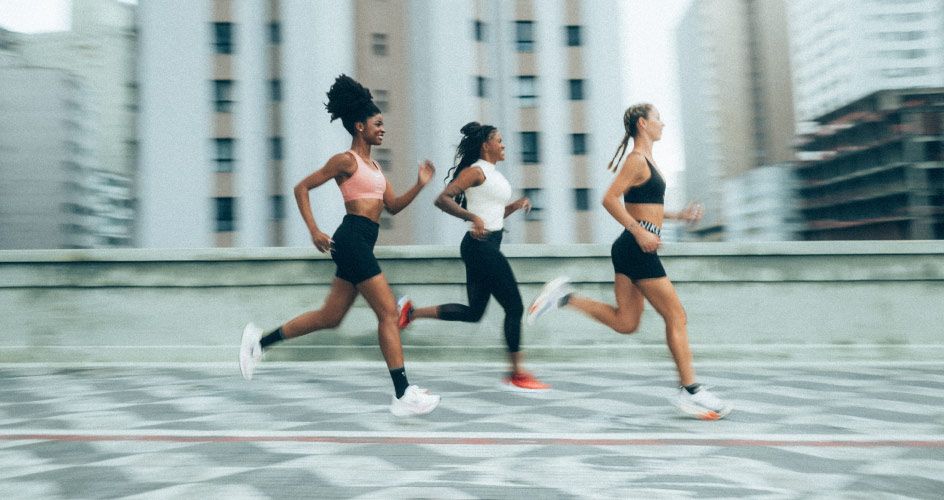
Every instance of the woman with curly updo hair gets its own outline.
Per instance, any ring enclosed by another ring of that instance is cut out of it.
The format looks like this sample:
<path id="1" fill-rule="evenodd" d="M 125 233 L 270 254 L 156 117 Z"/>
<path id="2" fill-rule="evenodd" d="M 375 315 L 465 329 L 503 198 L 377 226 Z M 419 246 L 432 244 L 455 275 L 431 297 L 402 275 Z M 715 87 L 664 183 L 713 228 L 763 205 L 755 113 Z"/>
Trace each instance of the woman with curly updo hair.
<path id="1" fill-rule="evenodd" d="M 680 385 L 671 402 L 684 414 L 706 420 L 716 420 L 724 417 L 733 409 L 696 381 L 688 335 L 686 314 L 672 283 L 669 279 L 657 253 L 661 243 L 660 235 L 664 218 L 695 222 L 702 217 L 702 206 L 693 203 L 680 212 L 667 212 L 664 206 L 665 183 L 653 159 L 653 144 L 661 139 L 664 126 L 658 110 L 651 104 L 643 103 L 629 107 L 622 116 L 625 134 L 608 168 L 617 174 L 603 198 L 603 205 L 613 218 L 623 226 L 624 230 L 612 245 L 611 256 L 615 273 L 614 288 L 617 307 L 572 293 L 566 277 L 560 277 L 548 283 L 529 308 L 529 323 L 547 311 L 566 306 L 572 307 L 621 334 L 632 334 L 638 329 L 643 311 L 644 299 L 648 301 L 665 322 L 666 340 L 676 366 Z M 634 141 L 632 150 L 626 155 L 630 138 Z"/>
<path id="2" fill-rule="evenodd" d="M 369 91 L 353 79 L 342 74 L 334 82 L 327 94 L 328 100 L 326 107 L 333 121 L 340 118 L 343 126 L 352 135 L 351 149 L 334 155 L 324 165 L 297 184 L 294 193 L 299 210 L 309 230 L 314 246 L 323 253 L 330 252 L 337 269 L 330 291 L 321 309 L 304 313 L 290 320 L 263 337 L 261 329 L 251 323 L 244 329 L 240 354 L 240 369 L 246 380 L 251 379 L 255 365 L 260 361 L 264 349 L 279 341 L 304 335 L 319 330 L 337 327 L 350 309 L 358 294 L 362 295 L 377 316 L 379 344 L 392 378 L 395 391 L 390 410 L 396 416 L 421 415 L 433 411 L 439 403 L 440 397 L 409 383 L 406 376 L 394 295 L 373 254 L 378 233 L 380 217 L 383 209 L 394 215 L 408 206 L 434 175 L 434 166 L 427 160 L 419 166 L 417 182 L 403 195 L 397 196 L 376 162 L 371 159 L 371 147 L 382 144 L 385 132 L 382 114 L 373 101 Z M 313 216 L 309 191 L 333 179 L 340 189 L 347 210 L 342 222 L 332 237 L 321 231 Z"/>
<path id="3" fill-rule="evenodd" d="M 414 309 L 412 302 L 405 297 L 400 300 L 400 327 L 404 328 L 416 318 L 430 318 L 448 321 L 477 322 L 481 320 L 490 297 L 494 296 L 505 311 L 504 334 L 510 357 L 511 371 L 503 381 L 508 387 L 528 391 L 546 390 L 550 387 L 522 368 L 522 354 L 520 350 L 521 321 L 523 314 L 523 304 L 516 279 L 507 260 L 500 250 L 505 218 L 520 209 L 531 210 L 530 200 L 525 197 L 512 201 L 512 189 L 505 177 L 497 169 L 496 164 L 505 159 L 504 146 L 500 132 L 493 126 L 470 122 L 460 129 L 463 137 L 458 147 L 450 182 L 434 203 L 439 209 L 472 224 L 460 244 L 460 253 L 466 268 L 468 304 L 448 304 Z"/>

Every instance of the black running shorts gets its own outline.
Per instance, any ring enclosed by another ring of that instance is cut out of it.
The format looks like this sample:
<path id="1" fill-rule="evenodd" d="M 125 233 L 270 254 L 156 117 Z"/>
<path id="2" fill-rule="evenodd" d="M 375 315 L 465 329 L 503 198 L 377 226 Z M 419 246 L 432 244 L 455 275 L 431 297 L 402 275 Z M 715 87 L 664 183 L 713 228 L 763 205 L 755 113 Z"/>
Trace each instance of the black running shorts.
<path id="1" fill-rule="evenodd" d="M 657 253 L 648 253 L 643 251 L 632 234 L 625 230 L 616 240 L 611 247 L 611 257 L 615 273 L 626 275 L 633 281 L 663 277 L 667 276 L 665 270 Z"/>
<path id="2" fill-rule="evenodd" d="M 337 266 L 336 276 L 355 285 L 380 274 L 381 270 L 373 253 L 373 249 L 378 236 L 379 224 L 363 216 L 347 214 L 333 236 L 334 244 L 331 251 L 331 256 Z"/>

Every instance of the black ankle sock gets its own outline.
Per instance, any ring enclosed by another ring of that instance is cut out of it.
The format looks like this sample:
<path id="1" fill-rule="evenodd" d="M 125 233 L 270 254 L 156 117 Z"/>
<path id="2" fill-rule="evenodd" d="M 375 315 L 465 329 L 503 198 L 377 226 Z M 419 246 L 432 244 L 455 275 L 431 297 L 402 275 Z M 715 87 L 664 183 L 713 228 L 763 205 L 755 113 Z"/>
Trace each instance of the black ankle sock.
<path id="1" fill-rule="evenodd" d="M 281 326 L 275 330 L 267 335 L 261 338 L 260 343 L 262 348 L 264 349 L 271 345 L 284 340 Z"/>
<path id="2" fill-rule="evenodd" d="M 684 389 L 690 394 L 694 394 L 698 392 L 701 386 L 702 385 L 698 383 L 694 383 L 692 384 L 687 386 L 683 386 Z"/>
<path id="3" fill-rule="evenodd" d="M 558 307 L 562 307 L 566 306 L 569 302 L 573 294 L 574 293 L 568 293 L 562 297 L 559 301 L 558 303 Z"/>
<path id="4" fill-rule="evenodd" d="M 405 391 L 409 385 L 409 383 L 405 374 L 405 368 L 402 367 L 389 371 L 395 388 L 395 394 L 398 399 L 404 395 Z"/>

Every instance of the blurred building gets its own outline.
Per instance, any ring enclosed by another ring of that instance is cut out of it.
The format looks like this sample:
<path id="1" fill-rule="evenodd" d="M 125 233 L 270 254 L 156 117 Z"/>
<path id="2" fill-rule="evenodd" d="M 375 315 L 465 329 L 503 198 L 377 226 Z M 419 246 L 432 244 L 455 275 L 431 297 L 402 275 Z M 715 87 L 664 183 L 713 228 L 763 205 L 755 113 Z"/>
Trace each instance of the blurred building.
<path id="1" fill-rule="evenodd" d="M 276 0 L 237 2 L 226 0 L 142 2 L 140 6 L 141 61 L 140 180 L 142 246 L 229 246 L 310 245 L 310 237 L 295 209 L 293 185 L 350 145 L 350 137 L 338 123 L 330 123 L 323 105 L 326 91 L 339 73 L 348 73 L 369 88 L 385 116 L 386 142 L 371 152 L 399 194 L 415 184 L 418 161 L 428 157 L 439 167 L 435 179 L 411 207 L 395 217 L 382 216 L 381 244 L 456 243 L 466 226 L 433 207 L 432 201 L 444 185 L 464 123 L 474 120 L 499 126 L 508 147 L 503 169 L 510 181 L 536 203 L 532 214 L 509 219 L 508 242 L 608 241 L 613 232 L 598 200 L 608 178 L 604 166 L 622 135 L 620 100 L 619 57 L 611 36 L 618 31 L 618 2 L 611 0 L 515 0 L 413 0 L 408 2 Z M 311 192 L 316 219 L 324 231 L 332 231 L 344 214 L 343 202 L 333 182 Z"/>
<path id="2" fill-rule="evenodd" d="M 0 31 L 0 199 L 0 248 L 80 248 L 129 246 L 132 241 L 132 185 L 134 137 L 132 72 L 133 52 L 132 7 L 116 0 L 112 2 L 77 0 L 73 2 L 73 31 L 29 35 Z"/>
<path id="3" fill-rule="evenodd" d="M 684 174 L 687 199 L 701 201 L 705 206 L 705 219 L 689 235 L 695 239 L 718 240 L 725 238 L 726 215 L 724 207 L 761 199 L 725 190 L 725 181 L 739 177 L 760 166 L 781 164 L 793 160 L 792 142 L 795 136 L 785 2 L 781 0 L 717 0 L 709 2 L 694 1 L 681 21 L 678 30 L 679 64 L 683 134 L 686 162 Z M 776 195 L 778 199 L 789 196 L 784 193 Z M 740 207 L 749 211 L 756 208 Z"/>
<path id="4" fill-rule="evenodd" d="M 792 163 L 757 167 L 723 181 L 723 211 L 725 222 L 725 239 L 735 241 L 788 241 L 797 239 L 801 228 L 801 220 L 796 194 L 797 184 Z"/>
<path id="5" fill-rule="evenodd" d="M 816 128 L 802 138 L 799 154 L 802 160 L 795 169 L 800 181 L 800 206 L 805 224 L 802 235 L 809 240 L 870 239 L 944 239 L 944 88 L 878 91 L 816 118 Z"/>
<path id="6" fill-rule="evenodd" d="M 798 120 L 802 122 L 813 120 L 877 90 L 937 86 L 944 86 L 944 0 L 872 0 L 851 2 L 844 0 L 792 0 L 788 3 L 789 13 L 791 55 L 795 92 L 795 107 Z"/>

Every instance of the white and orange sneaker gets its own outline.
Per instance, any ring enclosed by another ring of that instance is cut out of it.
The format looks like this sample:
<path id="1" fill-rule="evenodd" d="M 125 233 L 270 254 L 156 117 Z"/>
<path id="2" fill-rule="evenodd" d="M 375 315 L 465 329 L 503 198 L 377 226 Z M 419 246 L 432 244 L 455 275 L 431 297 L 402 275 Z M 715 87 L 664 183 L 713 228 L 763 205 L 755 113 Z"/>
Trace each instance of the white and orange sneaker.
<path id="1" fill-rule="evenodd" d="M 548 384 L 542 382 L 529 372 L 518 372 L 507 377 L 502 381 L 506 386 L 513 390 L 532 392 L 537 392 L 549 390 L 551 386 Z"/>
<path id="2" fill-rule="evenodd" d="M 672 403 L 681 412 L 689 416 L 703 420 L 718 420 L 728 415 L 732 411 L 733 407 L 723 402 L 702 385 L 694 394 L 690 394 L 684 387 L 680 388 L 678 394 L 672 398 Z"/>
<path id="3" fill-rule="evenodd" d="M 572 291 L 568 277 L 562 276 L 552 280 L 544 285 L 541 291 L 528 308 L 526 321 L 528 325 L 533 325 L 537 318 L 549 311 L 561 307 L 564 300 Z"/>
<path id="4" fill-rule="evenodd" d="M 413 315 L 414 307 L 411 300 L 408 296 L 404 296 L 399 299 L 397 304 L 398 312 L 398 328 L 402 330 L 408 326 L 413 320 Z"/>

